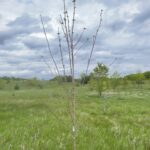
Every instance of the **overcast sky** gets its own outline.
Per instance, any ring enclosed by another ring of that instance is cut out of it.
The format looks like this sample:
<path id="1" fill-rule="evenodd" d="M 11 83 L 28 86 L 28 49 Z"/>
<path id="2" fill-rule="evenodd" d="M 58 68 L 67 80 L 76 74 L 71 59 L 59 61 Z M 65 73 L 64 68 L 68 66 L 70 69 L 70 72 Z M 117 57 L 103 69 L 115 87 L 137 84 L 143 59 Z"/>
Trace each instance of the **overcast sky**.
<path id="1" fill-rule="evenodd" d="M 150 70 L 150 0 L 81 0 L 77 0 L 77 9 L 75 30 L 77 39 L 85 26 L 87 29 L 78 47 L 80 47 L 83 43 L 84 45 L 78 52 L 75 59 L 76 61 L 76 76 L 85 71 L 85 70 L 91 47 L 91 39 L 95 31 L 98 24 L 99 14 L 101 9 L 104 9 L 102 26 L 98 36 L 91 63 L 90 70 L 95 66 L 97 62 L 102 62 L 107 65 L 111 64 L 115 58 L 114 64 L 110 66 L 110 72 L 117 71 L 122 74 L 126 74 L 141 71 Z M 36 77 L 43 79 L 47 79 L 53 76 L 41 57 L 42 55 L 46 62 L 53 66 L 49 55 L 45 39 L 43 33 L 39 15 L 42 14 L 48 35 L 53 54 L 59 66 L 60 70 L 62 70 L 58 45 L 57 32 L 59 25 L 58 20 L 63 8 L 62 0 L 7 0 L 0 0 L 0 76 L 11 76 L 27 78 Z M 68 61 L 67 51 L 63 45 L 65 62 L 67 65 Z M 72 7 L 72 0 L 67 0 L 68 9 L 71 11 Z M 85 43 L 87 38 L 90 38 L 89 42 Z"/>

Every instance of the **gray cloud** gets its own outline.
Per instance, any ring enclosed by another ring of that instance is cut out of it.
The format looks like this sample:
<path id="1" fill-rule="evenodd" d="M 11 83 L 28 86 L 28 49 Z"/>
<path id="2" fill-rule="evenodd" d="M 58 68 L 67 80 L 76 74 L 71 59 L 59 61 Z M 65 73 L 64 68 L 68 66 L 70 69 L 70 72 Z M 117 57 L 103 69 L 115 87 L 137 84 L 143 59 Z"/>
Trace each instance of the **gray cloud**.
<path id="1" fill-rule="evenodd" d="M 14 29 L 9 29 L 5 31 L 1 31 L 0 34 L 0 44 L 4 44 L 4 42 L 8 40 L 12 40 L 12 39 L 17 37 L 20 36 L 29 34 L 33 32 L 34 30 L 34 32 L 38 30 L 39 32 L 39 29 L 33 28 L 16 28 Z"/>
<path id="2" fill-rule="evenodd" d="M 126 26 L 126 22 L 121 20 L 117 20 L 119 21 L 116 21 L 112 23 L 109 24 L 108 27 L 110 29 L 114 32 L 122 29 Z"/>
<path id="3" fill-rule="evenodd" d="M 23 14 L 21 17 L 17 17 L 14 21 L 9 22 L 11 23 L 6 24 L 11 27 L 25 27 L 36 26 L 34 25 L 39 24 L 39 20 L 35 19 L 37 18 L 31 17 L 31 16 L 27 14 Z"/>
<path id="4" fill-rule="evenodd" d="M 134 23 L 143 23 L 145 21 L 150 20 L 150 9 L 145 9 L 135 15 L 134 19 L 133 20 Z"/>
<path id="5" fill-rule="evenodd" d="M 28 38 L 23 41 L 25 45 L 29 48 L 35 50 L 33 49 L 38 50 L 45 48 L 46 48 L 47 44 L 46 46 L 46 42 L 45 39 L 41 38 L 29 37 L 31 38 Z"/>
<path id="6" fill-rule="evenodd" d="M 11 27 L 20 27 L 25 28 L 28 27 L 26 28 L 32 27 L 39 26 L 40 22 L 40 17 L 38 18 L 34 16 L 28 15 L 30 14 L 23 14 L 22 16 L 18 17 L 13 21 L 9 22 L 7 25 Z M 43 20 L 45 24 L 46 23 L 51 20 L 48 16 L 43 16 Z"/>
<path id="7" fill-rule="evenodd" d="M 0 43 L 3 44 L 4 44 L 5 41 L 12 40 L 14 38 L 16 38 L 20 36 L 24 36 L 28 37 L 29 34 L 34 33 L 38 33 L 42 31 L 42 29 L 40 23 L 40 19 L 36 17 L 33 17 L 28 14 L 23 14 L 22 16 L 18 17 L 14 20 L 8 23 L 7 26 L 10 27 L 6 30 L 2 31 L 0 31 Z M 43 20 L 45 24 L 52 19 L 48 18 L 50 17 L 45 16 L 43 16 Z M 51 26 L 49 26 L 47 30 L 48 32 L 52 31 Z"/>

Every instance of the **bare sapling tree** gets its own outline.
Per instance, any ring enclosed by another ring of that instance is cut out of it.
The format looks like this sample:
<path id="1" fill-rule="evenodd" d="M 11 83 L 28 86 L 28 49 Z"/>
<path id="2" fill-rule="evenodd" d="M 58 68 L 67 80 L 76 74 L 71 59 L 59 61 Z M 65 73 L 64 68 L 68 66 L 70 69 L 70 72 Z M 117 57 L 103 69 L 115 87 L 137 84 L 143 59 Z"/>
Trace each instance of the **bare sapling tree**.
<path id="1" fill-rule="evenodd" d="M 77 148 L 76 142 L 77 136 L 77 128 L 76 111 L 77 107 L 76 102 L 76 92 L 75 73 L 75 66 L 76 62 L 75 57 L 77 53 L 81 49 L 89 42 L 89 38 L 86 38 L 85 42 L 81 44 L 86 28 L 84 27 L 78 37 L 79 38 L 74 37 L 76 36 L 75 27 L 77 26 L 76 21 L 76 0 L 72 0 L 72 10 L 71 15 L 69 12 L 67 7 L 66 6 L 66 2 L 67 1 L 63 0 L 63 13 L 64 14 L 60 15 L 59 21 L 61 29 L 61 32 L 59 27 L 58 29 L 58 48 L 60 52 L 60 56 L 61 64 L 63 71 L 63 76 L 66 78 L 67 74 L 71 75 L 71 81 L 72 79 L 70 98 L 68 102 L 69 106 L 69 113 L 71 121 L 71 131 L 72 135 L 73 149 L 76 150 Z M 42 27 L 43 27 L 43 32 L 45 36 L 46 41 L 50 56 L 57 74 L 60 77 L 62 72 L 58 66 L 60 66 L 57 61 L 56 61 L 52 52 L 46 31 L 46 29 L 43 20 L 42 15 L 40 15 Z M 99 31 L 102 23 L 102 14 L 103 10 L 101 10 L 99 20 L 98 26 L 94 35 L 93 36 L 92 46 L 90 50 L 89 51 L 89 57 L 86 68 L 85 73 L 88 74 L 90 64 L 91 60 L 94 50 Z M 64 50 L 63 46 L 67 49 L 68 60 L 63 60 L 67 58 L 65 57 L 64 56 Z M 52 67 L 45 61 L 44 60 L 45 63 L 51 71 L 53 73 Z M 61 34 L 62 32 L 64 36 L 62 37 Z M 62 46 L 62 43 L 66 45 L 64 45 Z M 68 67 L 69 65 L 69 69 L 67 69 Z M 65 39 L 65 42 L 61 42 L 64 41 Z M 63 41 L 62 39 L 64 37 Z"/>

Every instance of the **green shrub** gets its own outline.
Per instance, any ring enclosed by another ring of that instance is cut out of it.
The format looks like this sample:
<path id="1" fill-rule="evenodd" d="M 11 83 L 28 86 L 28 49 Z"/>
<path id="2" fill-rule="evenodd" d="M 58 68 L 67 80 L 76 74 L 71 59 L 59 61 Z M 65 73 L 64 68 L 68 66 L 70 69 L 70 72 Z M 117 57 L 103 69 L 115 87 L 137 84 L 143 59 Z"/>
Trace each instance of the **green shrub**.
<path id="1" fill-rule="evenodd" d="M 20 88 L 18 84 L 17 83 L 14 87 L 14 90 L 19 90 Z"/>

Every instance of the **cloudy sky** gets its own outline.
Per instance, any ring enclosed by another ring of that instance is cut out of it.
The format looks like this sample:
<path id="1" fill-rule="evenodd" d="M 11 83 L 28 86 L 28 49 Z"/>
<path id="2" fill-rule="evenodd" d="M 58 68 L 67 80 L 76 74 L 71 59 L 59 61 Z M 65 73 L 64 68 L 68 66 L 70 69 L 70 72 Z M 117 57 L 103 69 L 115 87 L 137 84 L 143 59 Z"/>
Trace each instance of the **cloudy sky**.
<path id="1" fill-rule="evenodd" d="M 104 9 L 102 26 L 98 36 L 93 55 L 90 70 L 95 66 L 97 62 L 102 62 L 107 65 L 109 65 L 114 62 L 110 67 L 110 72 L 117 71 L 123 74 L 133 73 L 134 72 L 150 70 L 150 0 L 81 0 L 77 0 L 77 9 L 75 31 L 75 38 L 77 39 L 85 26 L 87 29 L 77 48 L 80 48 L 75 57 L 76 65 L 75 63 L 76 75 L 78 75 L 82 72 L 84 72 L 87 64 L 87 60 L 90 54 L 92 41 L 91 41 L 93 34 L 94 34 L 98 24 L 100 10 Z M 45 62 L 50 64 L 53 69 L 54 66 L 51 60 L 43 33 L 39 15 L 42 14 L 44 22 L 50 43 L 51 49 L 61 71 L 62 70 L 58 45 L 57 33 L 59 16 L 62 12 L 63 7 L 62 0 L 45 0 L 47 1 L 39 0 L 0 0 L 0 76 L 11 76 L 27 78 L 36 77 L 43 79 L 47 79 L 53 76 L 50 72 Z M 67 51 L 65 47 L 65 40 L 63 46 L 65 62 L 68 65 L 68 58 Z M 72 8 L 72 0 L 67 0 L 67 7 L 70 12 Z M 61 34 L 62 40 L 64 39 L 63 34 Z M 89 38 L 88 42 L 85 41 Z"/>

